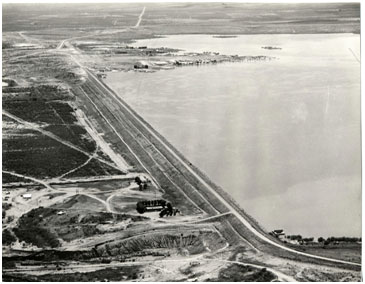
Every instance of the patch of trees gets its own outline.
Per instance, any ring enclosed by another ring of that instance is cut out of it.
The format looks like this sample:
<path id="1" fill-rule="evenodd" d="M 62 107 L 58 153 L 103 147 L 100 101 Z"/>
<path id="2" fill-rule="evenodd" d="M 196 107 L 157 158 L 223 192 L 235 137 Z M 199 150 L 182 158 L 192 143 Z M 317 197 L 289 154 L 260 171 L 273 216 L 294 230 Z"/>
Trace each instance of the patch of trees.
<path id="1" fill-rule="evenodd" d="M 314 238 L 312 238 L 314 237 L 304 238 L 300 235 L 288 235 L 287 238 L 291 240 L 295 240 L 305 242 L 313 242 L 314 240 Z"/>
<path id="2" fill-rule="evenodd" d="M 300 235 L 288 235 L 287 238 L 291 240 L 298 240 L 298 241 L 302 240 L 302 236 Z"/>
<path id="3" fill-rule="evenodd" d="M 318 240 L 319 243 L 324 243 L 324 245 L 328 245 L 329 244 L 338 242 L 347 243 L 352 243 L 361 242 L 361 236 L 360 238 L 354 237 L 330 237 L 326 239 L 322 238 L 324 237 L 319 237 Z"/>
<path id="4" fill-rule="evenodd" d="M 291 240 L 297 241 L 302 244 L 305 243 L 310 243 L 314 241 L 314 238 L 312 237 L 308 237 L 304 238 L 300 235 L 288 235 L 287 238 Z"/>
<path id="5" fill-rule="evenodd" d="M 52 274 L 52 273 L 44 275 L 38 276 L 36 281 L 57 282 L 87 282 L 116 281 L 121 281 L 122 278 L 125 281 L 138 279 L 140 274 L 141 266 L 136 265 L 132 266 L 113 268 L 107 268 L 96 271 L 88 272 L 80 272 L 59 274 Z"/>

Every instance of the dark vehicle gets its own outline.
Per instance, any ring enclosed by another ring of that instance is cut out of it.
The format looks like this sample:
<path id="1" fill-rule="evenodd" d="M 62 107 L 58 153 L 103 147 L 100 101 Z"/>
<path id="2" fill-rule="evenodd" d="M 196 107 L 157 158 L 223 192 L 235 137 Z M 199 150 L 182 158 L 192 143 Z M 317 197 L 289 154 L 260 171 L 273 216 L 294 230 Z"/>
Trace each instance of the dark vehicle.
<path id="1" fill-rule="evenodd" d="M 138 213 L 142 214 L 149 211 L 160 211 L 166 207 L 167 203 L 167 201 L 163 200 L 147 200 L 143 201 L 139 201 L 136 206 L 136 209 Z"/>

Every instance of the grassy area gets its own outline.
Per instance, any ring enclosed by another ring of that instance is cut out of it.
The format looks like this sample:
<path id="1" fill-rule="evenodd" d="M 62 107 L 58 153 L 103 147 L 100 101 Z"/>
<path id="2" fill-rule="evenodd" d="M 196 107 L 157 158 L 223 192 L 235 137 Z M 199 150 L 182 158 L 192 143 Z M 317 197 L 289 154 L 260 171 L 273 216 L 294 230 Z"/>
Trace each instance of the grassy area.
<path id="1" fill-rule="evenodd" d="M 131 181 L 134 181 L 134 178 L 128 178 L 130 179 L 125 179 L 121 180 L 117 179 L 104 181 L 82 182 L 84 183 L 70 183 L 66 185 L 62 185 L 62 184 L 58 185 L 54 185 L 55 188 L 60 188 L 77 187 L 81 190 L 83 189 L 96 188 L 99 190 L 98 191 L 102 192 L 106 191 L 107 192 L 122 188 L 129 186 Z"/>
<path id="2" fill-rule="evenodd" d="M 84 154 L 62 144 L 57 141 L 35 131 L 29 130 L 20 130 L 16 136 L 6 136 L 3 140 L 3 169 L 28 176 L 41 178 L 50 177 L 56 177 L 77 167 L 84 162 L 87 158 Z"/>
<path id="3" fill-rule="evenodd" d="M 77 122 L 76 118 L 73 113 L 73 110 L 70 105 L 66 102 L 47 102 L 45 101 L 12 100 L 8 101 L 3 101 L 3 109 L 16 116 L 28 122 L 50 124 L 53 126 L 71 125 Z M 57 135 L 57 132 L 54 133 Z"/>
<path id="4" fill-rule="evenodd" d="M 129 219 L 134 222 L 144 221 L 149 219 L 149 218 L 142 216 L 137 216 L 125 214 L 114 214 L 107 212 L 102 212 L 98 213 L 94 213 L 90 214 L 90 213 L 86 214 L 79 222 L 83 224 L 88 223 L 102 223 L 108 221 L 117 221 L 117 222 L 121 221 L 130 220 Z"/>
<path id="5" fill-rule="evenodd" d="M 95 211 L 106 211 L 106 209 L 104 205 L 98 201 L 88 196 L 82 195 L 75 195 L 68 198 L 67 198 L 61 203 L 56 204 L 52 206 L 52 208 L 59 209 L 79 210 L 83 210 L 88 211 L 86 210 Z M 80 194 L 83 191 L 79 190 Z"/>
<path id="6" fill-rule="evenodd" d="M 205 4 L 180 3 L 173 5 L 161 6 L 157 5 L 153 6 L 147 6 L 147 11 L 144 19 L 143 26 L 148 30 L 154 33 L 161 34 L 187 34 L 191 33 L 210 34 L 255 34 L 278 33 L 329 33 L 352 32 L 359 33 L 360 29 L 359 22 L 359 5 L 354 3 L 349 5 L 337 4 L 332 5 L 315 3 L 313 4 L 292 4 L 286 5 L 262 3 L 260 4 L 253 3 L 249 4 L 233 3 L 219 3 L 209 4 L 209 8 Z"/>
<path id="7" fill-rule="evenodd" d="M 3 140 L 3 165 L 4 169 L 29 176 L 41 178 L 48 177 L 56 177 L 78 167 L 89 159 L 86 155 L 64 145 L 59 142 L 36 131 L 28 129 L 15 127 L 10 127 L 5 129 L 6 135 Z M 77 122 L 73 109 L 68 102 L 36 100 L 8 100 L 3 102 L 3 108 L 12 114 L 26 121 L 43 125 L 43 129 L 52 133 L 61 139 L 70 143 L 89 153 L 94 153 L 96 150 L 96 144 L 82 126 L 76 124 Z M 122 172 L 93 158 L 88 164 L 67 175 L 67 177 L 78 177 L 123 174 Z M 5 176 L 4 182 L 11 182 L 20 181 L 20 179 L 8 176 Z M 6 121 L 15 126 L 20 124 L 15 121 L 6 117 Z M 96 153 L 102 154 L 100 150 Z M 46 87 L 42 92 L 47 91 Z M 107 156 L 103 153 L 102 157 Z"/>
<path id="8" fill-rule="evenodd" d="M 58 39 L 60 34 L 66 35 L 65 31 L 71 32 L 73 28 L 77 28 L 73 36 L 79 36 L 95 29 L 107 29 L 111 30 L 134 26 L 143 7 L 147 7 L 140 28 L 155 34 L 204 33 L 224 34 L 265 33 L 285 33 L 356 32 L 360 31 L 359 21 L 360 11 L 358 3 L 301 4 L 279 5 L 281 4 L 231 3 L 169 3 L 159 4 L 149 3 L 124 5 L 120 3 L 104 5 L 93 4 L 63 5 L 51 5 L 43 4 L 36 7 L 29 5 L 3 5 L 4 19 L 3 31 L 35 31 L 32 35 L 40 37 L 44 34 L 47 39 Z M 61 12 L 62 16 L 52 13 L 55 9 Z"/>
<path id="9" fill-rule="evenodd" d="M 141 266 L 136 265 L 134 266 L 130 266 L 114 268 L 107 268 L 89 272 L 82 273 L 78 272 L 70 273 L 52 274 L 48 274 L 40 276 L 27 276 L 23 278 L 9 274 L 3 274 L 3 280 L 6 282 L 17 282 L 21 281 L 44 282 L 96 282 L 111 281 L 115 282 L 124 281 L 129 281 L 138 279 Z"/>
<path id="10" fill-rule="evenodd" d="M 68 56 L 64 54 L 50 52 L 45 48 L 40 49 L 36 52 L 31 49 L 24 49 L 12 48 L 7 50 L 4 54 L 3 69 L 3 74 L 8 77 L 12 78 L 27 85 L 35 86 L 44 85 L 58 85 L 67 86 L 67 84 L 77 84 L 82 83 L 85 74 L 77 64 L 70 60 Z"/>
<path id="11" fill-rule="evenodd" d="M 67 178 L 82 177 L 93 176 L 116 175 L 120 175 L 124 173 L 110 166 L 95 159 L 92 159 L 84 166 L 73 172 L 64 176 Z"/>
<path id="12" fill-rule="evenodd" d="M 101 28 L 108 28 L 117 29 L 134 26 L 141 11 L 142 7 L 133 4 L 125 5 L 116 4 L 104 5 L 88 3 L 78 4 L 73 5 L 61 4 L 43 5 L 45 4 L 35 5 L 28 4 L 16 5 L 9 4 L 3 6 L 4 16 L 4 31 L 20 31 L 24 30 L 29 31 L 45 30 L 45 32 L 51 34 L 50 30 L 55 29 L 70 29 L 77 28 L 85 31 Z"/>
<path id="13" fill-rule="evenodd" d="M 355 243 L 341 243 L 337 244 L 333 244 L 325 245 L 321 244 L 299 245 L 289 245 L 297 250 L 316 255 L 337 259 L 348 261 L 352 262 L 361 263 L 362 252 L 361 251 L 361 244 Z"/>
<path id="14" fill-rule="evenodd" d="M 71 143 L 90 153 L 94 152 L 96 148 L 96 143 L 93 141 L 84 128 L 78 125 L 71 125 L 65 124 L 67 125 L 51 125 L 44 128 L 44 130 L 50 131 L 51 132 L 62 139 Z"/>

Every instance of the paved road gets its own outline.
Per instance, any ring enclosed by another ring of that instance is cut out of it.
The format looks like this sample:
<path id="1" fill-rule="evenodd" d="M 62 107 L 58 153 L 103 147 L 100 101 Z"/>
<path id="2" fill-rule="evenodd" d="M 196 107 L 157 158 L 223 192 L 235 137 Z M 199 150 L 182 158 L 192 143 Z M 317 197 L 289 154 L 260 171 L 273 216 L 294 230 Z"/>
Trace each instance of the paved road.
<path id="1" fill-rule="evenodd" d="M 280 244 L 270 239 L 252 226 L 248 220 L 227 201 L 213 188 L 192 168 L 173 151 L 159 136 L 155 134 L 155 132 L 130 110 L 128 106 L 121 99 L 111 92 L 100 82 L 96 76 L 89 71 L 86 70 L 88 74 L 89 78 L 96 87 L 104 93 L 102 94 L 106 97 L 103 101 L 103 105 L 98 108 L 101 113 L 108 111 L 112 102 L 114 110 L 116 105 L 120 108 L 122 112 L 127 113 L 144 128 L 147 133 L 155 139 L 182 165 L 193 176 L 210 191 L 210 193 L 216 197 L 219 201 L 227 207 L 230 212 L 239 219 L 241 223 L 245 225 L 254 235 L 266 243 L 294 254 L 325 261 L 361 267 L 361 264 L 347 261 L 341 260 L 320 256 L 310 254 L 298 251 L 295 250 Z M 116 132 L 117 130 L 112 125 L 113 122 L 107 120 L 107 122 Z M 211 203 L 203 196 L 201 196 L 209 205 Z"/>

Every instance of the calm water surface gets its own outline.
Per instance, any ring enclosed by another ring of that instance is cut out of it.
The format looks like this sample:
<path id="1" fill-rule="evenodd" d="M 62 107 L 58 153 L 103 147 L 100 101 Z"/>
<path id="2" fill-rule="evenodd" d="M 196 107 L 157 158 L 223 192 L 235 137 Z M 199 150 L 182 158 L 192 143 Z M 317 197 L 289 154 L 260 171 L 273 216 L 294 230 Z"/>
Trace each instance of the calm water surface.
<path id="1" fill-rule="evenodd" d="M 282 228 L 288 233 L 297 233 L 307 236 L 361 236 L 361 177 L 360 132 L 360 65 L 356 58 L 360 53 L 360 39 L 358 35 L 338 34 L 334 35 L 250 35 L 233 38 L 214 38 L 208 35 L 182 35 L 156 39 L 138 41 L 134 46 L 169 47 L 199 52 L 214 51 L 223 54 L 254 55 L 269 55 L 277 57 L 274 61 L 250 63 L 228 63 L 195 67 L 184 67 L 149 74 L 132 72 L 108 74 L 107 83 L 141 115 L 185 155 L 193 163 L 205 172 L 236 199 L 246 211 L 256 218 L 268 230 Z M 260 48 L 267 45 L 281 47 L 281 50 L 267 50 Z"/>

